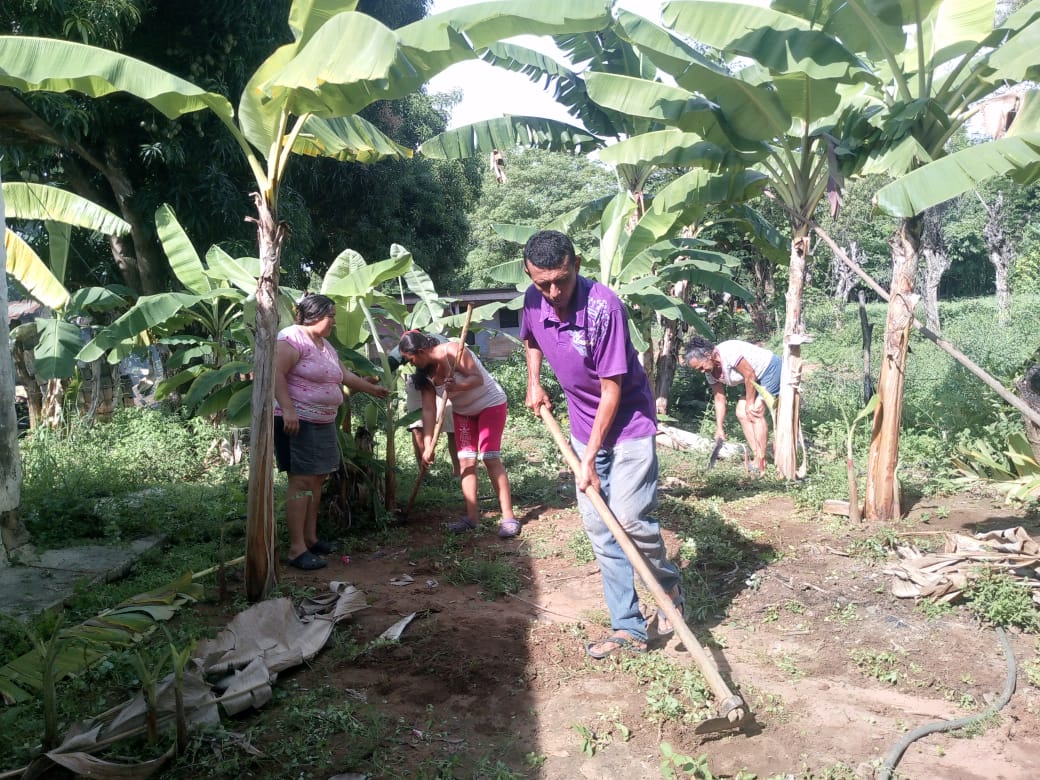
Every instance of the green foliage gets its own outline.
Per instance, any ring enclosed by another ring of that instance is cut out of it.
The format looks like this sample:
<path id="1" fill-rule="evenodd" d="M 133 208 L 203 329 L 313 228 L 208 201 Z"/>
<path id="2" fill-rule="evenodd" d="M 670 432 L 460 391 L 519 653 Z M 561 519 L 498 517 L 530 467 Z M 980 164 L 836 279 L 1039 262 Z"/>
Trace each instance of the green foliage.
<path id="1" fill-rule="evenodd" d="M 475 584 L 481 586 L 481 596 L 488 600 L 496 600 L 501 596 L 518 592 L 521 586 L 520 576 L 513 562 L 505 555 L 490 549 L 486 550 L 473 550 L 473 556 L 466 555 L 454 537 L 448 537 L 440 554 L 441 563 L 446 581 L 457 586 Z"/>
<path id="2" fill-rule="evenodd" d="M 610 170 L 582 155 L 572 155 L 518 147 L 506 152 L 507 184 L 498 184 L 489 166 L 485 166 L 481 195 L 470 214 L 471 231 L 470 246 L 465 265 L 451 283 L 450 289 L 501 285 L 488 272 L 496 266 L 517 259 L 521 247 L 499 236 L 493 229 L 494 224 L 514 224 L 545 225 L 558 216 L 587 202 L 616 192 L 617 184 Z M 592 235 L 586 231 L 577 231 L 572 236 L 576 246 L 590 249 L 595 245 Z"/>
<path id="3" fill-rule="evenodd" d="M 117 411 L 110 423 L 89 426 L 77 419 L 64 430 L 34 429 L 20 441 L 24 480 L 21 498 L 25 520 L 36 544 L 66 546 L 75 540 L 106 539 L 113 541 L 170 528 L 163 524 L 181 512 L 190 517 L 191 507 L 179 505 L 176 495 L 183 492 L 184 483 L 200 480 L 206 467 L 205 458 L 212 443 L 221 436 L 222 430 L 155 410 L 125 409 Z M 147 506 L 155 511 L 142 511 Z"/>
<path id="4" fill-rule="evenodd" d="M 1008 438 L 1006 451 L 997 452 L 984 440 L 979 440 L 970 448 L 958 447 L 961 457 L 956 457 L 952 460 L 966 483 L 971 484 L 979 481 L 993 484 L 1007 495 L 1008 501 L 1029 502 L 1040 502 L 1040 466 L 1035 457 L 1031 446 L 1023 434 L 1017 433 Z"/>
<path id="5" fill-rule="evenodd" d="M 1009 434 L 1021 430 L 1021 418 L 972 375 L 915 330 L 908 359 L 900 450 L 900 478 L 905 486 L 912 485 L 925 492 L 952 489 L 955 475 L 949 458 L 957 445 L 974 445 L 979 439 L 1001 449 Z M 809 460 L 812 473 L 807 488 L 822 500 L 846 493 L 840 469 L 820 461 L 829 453 L 841 454 L 847 430 L 841 417 L 853 418 L 863 405 L 862 356 L 857 310 L 846 310 L 842 329 L 834 331 L 831 305 L 822 303 L 808 307 L 803 319 L 815 340 L 801 352 L 808 365 L 803 380 L 803 428 L 818 454 Z M 996 321 L 995 301 L 991 298 L 954 301 L 942 305 L 943 337 L 1008 386 L 1040 342 L 1040 324 L 1031 313 L 1040 302 L 1031 295 L 1016 296 L 1011 328 L 979 328 L 979 323 Z M 885 317 L 883 304 L 868 304 L 868 319 L 875 324 L 872 375 L 876 379 L 879 369 L 879 340 Z M 863 465 L 870 438 L 869 425 L 859 425 L 852 445 L 859 463 Z M 825 488 L 812 484 L 822 478 Z"/>
<path id="6" fill-rule="evenodd" d="M 878 681 L 896 686 L 904 673 L 905 664 L 904 659 L 891 652 L 864 650 L 852 650 L 850 654 L 856 666 L 868 676 Z"/>
<path id="7" fill-rule="evenodd" d="M 1032 589 L 1027 585 L 1006 574 L 984 569 L 978 577 L 970 579 L 965 591 L 964 596 L 968 609 L 979 618 L 995 626 L 1015 626 L 1029 632 L 1040 631 L 1040 616 L 1032 598 Z"/>
<path id="8" fill-rule="evenodd" d="M 465 213 L 480 191 L 480 160 L 462 164 L 416 159 L 405 164 L 353 165 L 300 155 L 294 161 L 279 197 L 280 217 L 292 225 L 282 262 L 284 283 L 303 289 L 310 269 L 323 272 L 343 246 L 352 246 L 374 257 L 393 240 L 405 241 L 439 279 L 463 263 L 468 226 Z M 211 114 L 199 113 L 173 121 L 125 96 L 87 102 L 76 96 L 36 93 L 24 98 L 60 138 L 70 139 L 99 158 L 107 160 L 105 148 L 117 150 L 119 179 L 130 188 L 135 211 L 149 215 L 163 202 L 172 204 L 199 247 L 218 243 L 235 257 L 255 251 L 256 229 L 241 217 L 253 210 L 248 194 L 257 187 L 236 143 Z M 254 70 L 279 46 L 291 40 L 285 0 L 257 0 L 246 5 L 206 0 L 186 0 L 176 3 L 146 3 L 139 0 L 16 0 L 0 4 L 0 28 L 25 34 L 67 39 L 121 51 L 236 101 Z M 446 126 L 447 114 L 433 98 L 419 92 L 399 100 L 376 102 L 361 114 L 399 143 L 411 148 Z M 130 272 L 122 275 L 105 239 L 75 235 L 69 277 L 71 282 L 98 284 L 120 281 L 146 292 L 162 289 L 161 278 L 134 279 L 148 270 L 130 255 Z M 1 146 L 5 182 L 24 176 L 70 187 L 68 152 L 55 146 Z M 426 0 L 363 0 L 358 9 L 392 26 L 413 22 L 427 12 Z M 101 200 L 116 200 L 109 192 L 111 177 L 100 175 L 92 182 L 101 189 Z M 139 253 L 155 253 L 153 247 L 137 247 Z"/>
<path id="9" fill-rule="evenodd" d="M 695 780 L 716 780 L 717 776 L 712 773 L 709 767 L 708 755 L 704 754 L 694 757 L 676 752 L 669 742 L 661 742 L 659 748 L 663 757 L 660 765 L 661 775 L 666 780 L 676 780 L 680 778 L 691 778 Z M 741 770 L 734 776 L 732 780 L 755 780 L 756 775 Z"/>
<path id="10" fill-rule="evenodd" d="M 567 549 L 569 553 L 577 563 L 581 564 L 590 563 L 595 560 L 595 556 L 592 545 L 587 533 L 583 530 L 578 530 L 573 532 L 569 537 L 567 543 Z"/>

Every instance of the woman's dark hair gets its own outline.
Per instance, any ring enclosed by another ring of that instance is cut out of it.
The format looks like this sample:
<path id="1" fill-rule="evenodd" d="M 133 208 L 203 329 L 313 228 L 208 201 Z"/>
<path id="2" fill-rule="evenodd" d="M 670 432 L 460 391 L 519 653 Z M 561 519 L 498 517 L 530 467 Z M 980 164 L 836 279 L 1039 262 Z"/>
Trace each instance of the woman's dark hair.
<path id="1" fill-rule="evenodd" d="M 329 297 L 318 294 L 309 294 L 300 299 L 295 308 L 294 322 L 299 325 L 311 325 L 328 316 L 335 313 L 335 302 Z"/>
<path id="2" fill-rule="evenodd" d="M 440 343 L 437 338 L 425 334 L 417 330 L 410 330 L 403 334 L 398 345 L 398 350 L 402 356 L 409 356 L 422 349 L 428 350 L 433 348 Z M 432 385 L 431 375 L 436 366 L 431 364 L 422 369 L 417 368 L 413 380 L 413 385 L 418 391 Z"/>
<path id="3" fill-rule="evenodd" d="M 689 362 L 692 359 L 710 359 L 715 348 L 715 344 L 703 337 L 699 336 L 694 336 L 688 341 L 685 351 L 685 362 Z"/>
<path id="4" fill-rule="evenodd" d="M 523 255 L 524 260 L 534 266 L 541 269 L 555 269 L 573 262 L 576 256 L 573 244 L 569 237 L 561 232 L 553 230 L 544 230 L 536 233 L 529 238 L 524 246 Z"/>

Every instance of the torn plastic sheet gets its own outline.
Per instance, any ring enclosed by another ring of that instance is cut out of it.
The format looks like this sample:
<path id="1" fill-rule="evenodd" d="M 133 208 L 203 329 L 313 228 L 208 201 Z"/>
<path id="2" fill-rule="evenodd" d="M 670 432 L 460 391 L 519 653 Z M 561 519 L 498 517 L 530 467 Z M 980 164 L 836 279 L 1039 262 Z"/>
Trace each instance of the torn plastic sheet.
<path id="1" fill-rule="evenodd" d="M 201 643 L 184 671 L 182 688 L 185 718 L 190 729 L 220 722 L 218 704 L 230 715 L 268 703 L 278 672 L 313 658 L 327 642 L 336 623 L 368 606 L 363 593 L 349 583 L 331 582 L 329 592 L 304 601 L 295 611 L 287 598 L 262 602 L 237 615 L 215 639 Z M 49 759 L 83 776 L 101 778 L 145 778 L 157 771 L 173 755 L 172 750 L 158 758 L 137 764 L 109 762 L 89 755 L 117 741 L 146 733 L 148 709 L 142 691 L 130 700 L 89 721 L 72 725 L 59 746 L 36 761 Z M 175 681 L 172 673 L 157 684 L 157 722 L 160 733 L 176 729 Z"/>
<path id="2" fill-rule="evenodd" d="M 415 617 L 417 613 L 413 612 L 399 620 L 383 632 L 378 639 L 393 641 L 399 641 L 404 630 L 407 626 Z"/>

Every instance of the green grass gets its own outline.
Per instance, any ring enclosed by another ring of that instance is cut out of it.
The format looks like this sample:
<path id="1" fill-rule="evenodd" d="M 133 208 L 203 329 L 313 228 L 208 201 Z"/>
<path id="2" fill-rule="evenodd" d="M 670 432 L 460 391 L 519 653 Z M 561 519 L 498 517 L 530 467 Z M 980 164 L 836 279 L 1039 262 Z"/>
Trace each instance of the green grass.
<path id="1" fill-rule="evenodd" d="M 987 623 L 997 626 L 1014 626 L 1029 632 L 1036 632 L 1040 627 L 1040 619 L 1036 606 L 1032 600 L 1032 589 L 1023 583 L 1007 575 L 983 569 L 977 577 L 970 579 L 965 591 L 964 596 L 968 610 Z"/>

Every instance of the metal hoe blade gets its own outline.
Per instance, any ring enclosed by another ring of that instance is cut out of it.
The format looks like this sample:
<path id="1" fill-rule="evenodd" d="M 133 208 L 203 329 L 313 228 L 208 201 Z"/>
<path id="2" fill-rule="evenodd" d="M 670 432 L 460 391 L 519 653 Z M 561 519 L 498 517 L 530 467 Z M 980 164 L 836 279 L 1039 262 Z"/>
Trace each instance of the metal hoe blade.
<path id="1" fill-rule="evenodd" d="M 743 700 L 735 695 L 722 702 L 720 709 L 720 716 L 703 721 L 695 729 L 696 734 L 707 734 L 739 729 L 743 726 L 748 717 Z"/>
<path id="2" fill-rule="evenodd" d="M 715 439 L 714 446 L 710 455 L 707 467 L 707 470 L 712 469 L 716 463 L 718 459 L 725 442 L 721 437 Z"/>

